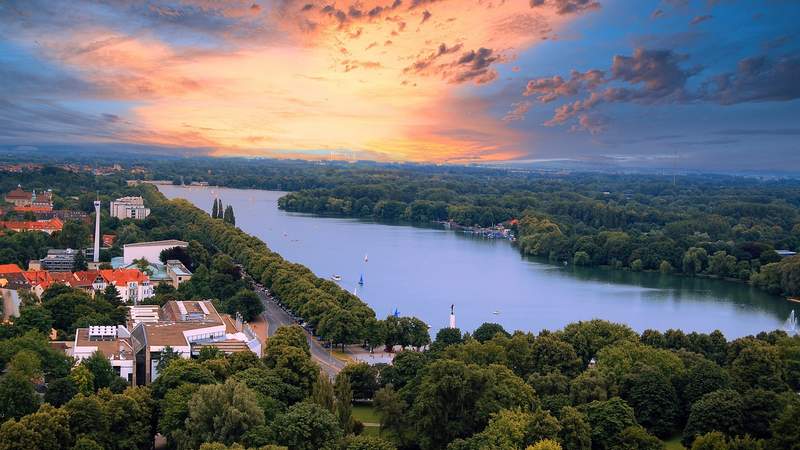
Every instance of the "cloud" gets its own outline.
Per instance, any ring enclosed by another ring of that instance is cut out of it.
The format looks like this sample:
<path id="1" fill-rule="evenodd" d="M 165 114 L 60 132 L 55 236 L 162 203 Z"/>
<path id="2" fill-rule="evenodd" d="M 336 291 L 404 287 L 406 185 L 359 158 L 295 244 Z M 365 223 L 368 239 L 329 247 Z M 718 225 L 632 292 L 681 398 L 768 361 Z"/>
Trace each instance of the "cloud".
<path id="1" fill-rule="evenodd" d="M 533 8 L 545 6 L 552 6 L 557 12 L 557 13 L 562 15 L 579 13 L 584 11 L 596 9 L 600 8 L 600 2 L 593 0 L 530 0 L 530 7 Z"/>
<path id="2" fill-rule="evenodd" d="M 422 19 L 420 23 L 424 23 L 431 18 L 432 14 L 427 10 L 425 10 L 424 12 L 423 10 L 423 15 Z"/>
<path id="3" fill-rule="evenodd" d="M 532 102 L 528 101 L 520 101 L 512 104 L 513 109 L 506 114 L 502 119 L 502 120 L 506 122 L 519 121 L 524 119 L 526 114 L 532 106 Z"/>
<path id="4" fill-rule="evenodd" d="M 657 9 L 653 11 L 650 17 L 653 20 L 663 17 L 665 13 L 664 12 L 662 9 Z"/>
<path id="5" fill-rule="evenodd" d="M 690 25 L 696 25 L 711 19 L 714 17 L 711 15 L 702 15 L 700 16 L 696 16 L 690 21 Z"/>
<path id="6" fill-rule="evenodd" d="M 729 105 L 746 102 L 781 101 L 788 101 L 800 98 L 800 84 L 798 80 L 800 73 L 800 53 L 774 58 L 759 56 L 742 59 L 739 63 L 736 71 L 724 73 L 716 76 L 707 81 L 702 88 L 702 95 L 704 99 L 718 102 L 724 105 Z"/>
<path id="7" fill-rule="evenodd" d="M 543 103 L 548 103 L 556 100 L 562 97 L 574 96 L 584 89 L 593 89 L 601 84 L 605 83 L 605 72 L 598 70 L 590 70 L 584 73 L 572 70 L 569 80 L 565 80 L 560 76 L 555 76 L 548 78 L 540 78 L 529 81 L 523 94 L 525 96 L 536 96 L 537 100 Z"/>

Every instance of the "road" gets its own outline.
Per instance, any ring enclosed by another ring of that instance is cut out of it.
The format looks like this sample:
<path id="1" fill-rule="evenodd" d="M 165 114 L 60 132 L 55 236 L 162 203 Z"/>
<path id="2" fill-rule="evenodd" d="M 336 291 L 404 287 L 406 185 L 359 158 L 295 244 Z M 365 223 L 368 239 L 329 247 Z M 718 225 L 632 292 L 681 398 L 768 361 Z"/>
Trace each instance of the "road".
<path id="1" fill-rule="evenodd" d="M 268 325 L 268 336 L 272 336 L 280 326 L 287 325 L 291 325 L 295 323 L 291 316 L 278 305 L 267 292 L 257 289 L 256 291 L 264 305 L 265 309 L 262 314 Z M 310 349 L 313 360 L 323 369 L 328 376 L 332 379 L 345 367 L 346 363 L 334 357 L 330 354 L 329 350 L 324 348 L 318 341 L 311 336 L 309 332 L 304 330 Z"/>

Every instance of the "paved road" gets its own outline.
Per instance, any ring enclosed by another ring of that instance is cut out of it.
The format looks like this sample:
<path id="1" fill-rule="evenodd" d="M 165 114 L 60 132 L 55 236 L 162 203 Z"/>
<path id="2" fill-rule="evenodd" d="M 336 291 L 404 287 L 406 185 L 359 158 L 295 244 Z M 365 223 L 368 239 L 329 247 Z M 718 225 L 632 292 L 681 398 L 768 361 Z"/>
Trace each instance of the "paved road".
<path id="1" fill-rule="evenodd" d="M 281 325 L 290 325 L 295 322 L 290 315 L 286 312 L 266 293 L 256 288 L 256 290 L 264 305 L 265 309 L 263 316 L 268 325 L 268 336 L 272 336 Z M 313 358 L 328 375 L 332 379 L 344 368 L 346 364 L 340 360 L 331 356 L 328 349 L 326 349 L 306 331 L 305 331 L 311 352 Z"/>

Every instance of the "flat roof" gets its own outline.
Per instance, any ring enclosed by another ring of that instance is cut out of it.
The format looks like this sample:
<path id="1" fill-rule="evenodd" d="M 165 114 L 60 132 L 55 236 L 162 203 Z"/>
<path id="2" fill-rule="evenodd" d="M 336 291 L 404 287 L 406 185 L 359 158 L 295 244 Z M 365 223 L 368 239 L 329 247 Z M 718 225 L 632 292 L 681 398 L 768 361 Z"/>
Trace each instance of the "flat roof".
<path id="1" fill-rule="evenodd" d="M 124 245 L 124 248 L 131 247 L 162 246 L 170 245 L 175 246 L 188 246 L 188 243 L 184 241 L 173 239 L 168 239 L 170 240 L 154 241 L 142 242 L 127 244 Z"/>

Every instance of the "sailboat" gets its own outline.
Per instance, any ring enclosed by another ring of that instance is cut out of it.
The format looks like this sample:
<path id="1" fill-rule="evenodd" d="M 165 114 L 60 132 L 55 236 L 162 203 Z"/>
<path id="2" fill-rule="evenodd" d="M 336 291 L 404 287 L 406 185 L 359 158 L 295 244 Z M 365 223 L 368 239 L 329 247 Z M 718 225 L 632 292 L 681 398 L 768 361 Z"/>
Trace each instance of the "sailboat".
<path id="1" fill-rule="evenodd" d="M 368 262 L 368 255 L 366 254 L 365 253 L 364 262 Z"/>
<path id="2" fill-rule="evenodd" d="M 364 285 L 363 274 L 360 277 L 359 282 L 358 280 L 358 285 L 362 286 Z"/>

